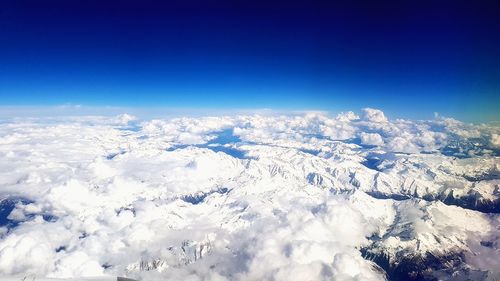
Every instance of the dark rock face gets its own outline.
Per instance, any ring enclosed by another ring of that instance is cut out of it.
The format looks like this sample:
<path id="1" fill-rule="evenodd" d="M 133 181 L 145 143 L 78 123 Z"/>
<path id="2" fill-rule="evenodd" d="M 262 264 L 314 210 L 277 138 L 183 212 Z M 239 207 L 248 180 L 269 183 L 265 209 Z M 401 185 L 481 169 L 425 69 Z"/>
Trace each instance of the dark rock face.
<path id="1" fill-rule="evenodd" d="M 202 203 L 205 199 L 207 197 L 215 193 L 222 194 L 224 194 L 230 191 L 228 188 L 223 187 L 218 189 L 203 193 L 203 192 L 198 193 L 196 194 L 186 195 L 180 198 L 184 201 L 192 204 L 195 205 Z"/>
<path id="2" fill-rule="evenodd" d="M 372 192 L 365 192 L 372 197 L 378 199 L 392 199 L 397 201 L 401 201 L 411 199 L 411 197 L 407 195 L 395 194 L 386 194 L 381 192 L 371 191 Z"/>
<path id="3" fill-rule="evenodd" d="M 360 251 L 364 259 L 372 261 L 385 271 L 386 276 L 390 281 L 415 280 L 443 280 L 443 278 L 447 280 L 485 280 L 487 277 L 487 272 L 470 269 L 465 262 L 465 258 L 463 253 L 449 253 L 442 255 L 438 255 L 428 252 L 424 255 L 416 254 L 396 254 L 395 258 L 384 252 L 375 249 L 363 248 Z"/>
<path id="4" fill-rule="evenodd" d="M 133 279 L 122 277 L 117 277 L 117 281 L 135 281 L 137 280 Z"/>
<path id="5" fill-rule="evenodd" d="M 380 165 L 381 160 L 377 158 L 368 158 L 363 162 L 361 164 L 370 169 L 377 171 L 382 171 L 380 170 L 382 169 L 378 168 L 379 163 Z"/>
<path id="6" fill-rule="evenodd" d="M 366 193 L 371 196 L 378 199 L 391 199 L 399 201 L 406 200 L 413 198 L 421 199 L 427 201 L 440 201 L 447 205 L 452 205 L 484 213 L 500 213 L 500 199 L 490 200 L 484 199 L 480 197 L 473 193 L 466 195 L 467 196 L 455 197 L 452 190 L 449 194 L 442 194 L 438 196 L 435 196 L 428 194 L 422 196 L 406 194 L 390 194 L 384 193 L 377 191 L 367 191 Z"/>
<path id="7" fill-rule="evenodd" d="M 442 202 L 448 205 L 452 205 L 459 206 L 463 208 L 469 209 L 485 213 L 500 213 L 500 199 L 492 200 L 486 200 L 478 197 L 472 194 L 466 196 L 458 197 L 454 197 L 451 191 L 446 198 L 442 199 Z"/>

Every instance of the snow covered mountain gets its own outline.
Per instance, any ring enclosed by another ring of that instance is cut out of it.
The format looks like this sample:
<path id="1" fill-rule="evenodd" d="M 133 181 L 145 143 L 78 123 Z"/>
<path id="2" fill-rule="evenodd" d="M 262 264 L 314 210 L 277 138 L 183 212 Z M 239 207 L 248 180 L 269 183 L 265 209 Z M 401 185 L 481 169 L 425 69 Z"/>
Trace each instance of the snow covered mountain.
<path id="1" fill-rule="evenodd" d="M 359 115 L 349 111 L 332 118 L 323 113 L 231 116 L 140 121 L 129 115 L 121 115 L 114 118 L 93 116 L 60 118 L 14 119 L 0 121 L 0 275 L 33 274 L 46 277 L 123 276 L 143 280 L 499 280 L 500 274 L 500 126 L 496 124 L 473 125 L 442 117 L 426 121 L 388 120 L 380 110 L 366 108 Z"/>

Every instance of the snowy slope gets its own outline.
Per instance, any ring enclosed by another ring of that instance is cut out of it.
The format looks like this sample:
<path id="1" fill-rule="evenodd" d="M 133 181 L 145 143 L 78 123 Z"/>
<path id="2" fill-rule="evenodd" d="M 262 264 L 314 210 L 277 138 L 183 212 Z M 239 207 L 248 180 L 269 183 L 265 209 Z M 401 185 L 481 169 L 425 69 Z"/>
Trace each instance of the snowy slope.
<path id="1" fill-rule="evenodd" d="M 429 121 L 388 120 L 380 110 L 364 109 L 359 116 L 351 112 L 332 117 L 319 113 L 280 116 L 270 115 L 229 116 L 138 121 L 133 116 L 15 119 L 0 121 L 0 275 L 33 274 L 46 277 L 101 276 L 126 276 L 142 280 L 377 280 L 392 279 L 494 280 L 500 278 L 500 215 L 500 160 L 499 125 L 474 125 L 440 117 Z"/>

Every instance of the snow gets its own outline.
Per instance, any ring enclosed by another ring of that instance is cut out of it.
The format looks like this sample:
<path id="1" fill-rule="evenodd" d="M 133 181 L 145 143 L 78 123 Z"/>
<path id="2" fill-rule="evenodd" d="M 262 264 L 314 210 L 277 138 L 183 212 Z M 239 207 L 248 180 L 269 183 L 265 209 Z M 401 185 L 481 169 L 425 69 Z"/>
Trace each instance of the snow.
<path id="1" fill-rule="evenodd" d="M 462 264 L 429 273 L 462 275 L 483 272 L 490 278 L 500 277 L 500 272 L 492 260 L 499 260 L 500 165 L 497 141 L 500 127 L 493 124 L 474 125 L 439 116 L 434 120 L 389 120 L 381 110 L 366 108 L 359 115 L 353 112 L 342 113 L 333 118 L 321 112 L 287 115 L 242 115 L 141 120 L 126 113 L 115 117 L 91 116 L 11 119 L 0 122 L 0 198 L 3 208 L 11 207 L 0 220 L 0 275 L 11 276 L 34 274 L 39 277 L 60 278 L 92 276 L 125 276 L 142 280 L 384 280 L 387 272 L 362 252 L 365 248 L 371 255 L 384 254 L 394 263 L 403 257 L 424 257 L 429 253 L 438 256 L 463 253 Z"/>

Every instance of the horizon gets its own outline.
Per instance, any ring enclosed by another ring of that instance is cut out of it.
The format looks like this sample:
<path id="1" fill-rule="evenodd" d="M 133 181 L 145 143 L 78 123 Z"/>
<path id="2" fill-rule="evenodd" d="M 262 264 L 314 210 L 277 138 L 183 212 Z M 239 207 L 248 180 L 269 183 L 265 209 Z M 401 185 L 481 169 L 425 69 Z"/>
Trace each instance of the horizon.
<path id="1" fill-rule="evenodd" d="M 0 106 L 55 106 L 63 104 L 81 104 L 86 106 L 195 108 L 199 109 L 266 108 L 277 110 L 297 110 L 308 109 L 337 112 L 369 107 L 378 108 L 394 116 L 424 119 L 438 111 L 442 115 L 473 122 L 495 121 L 499 119 L 500 63 L 500 21 L 493 3 L 439 2 L 406 3 L 392 2 L 353 4 L 347 3 L 290 1 L 285 5 L 280 1 L 261 2 L 147 1 L 140 4 L 130 1 L 93 1 L 79 2 L 50 0 L 42 2 L 32 1 L 8 1 L 0 7 L 1 38 L 7 39 L 0 46 Z"/>
<path id="2" fill-rule="evenodd" d="M 35 106 L 8 106 L 0 105 L 0 120 L 6 120 L 20 118 L 35 118 L 42 119 L 46 118 L 58 120 L 65 117 L 114 117 L 122 115 L 130 115 L 139 120 L 144 121 L 154 119 L 169 119 L 183 117 L 197 118 L 202 117 L 231 116 L 249 116 L 253 115 L 270 116 L 304 116 L 309 114 L 324 115 L 332 118 L 346 113 L 352 112 L 355 114 L 360 114 L 366 109 L 371 109 L 380 110 L 391 120 L 428 121 L 435 120 L 452 119 L 461 122 L 471 124 L 489 124 L 491 125 L 498 124 L 500 121 L 495 119 L 489 120 L 479 120 L 461 119 L 454 116 L 444 115 L 438 111 L 431 114 L 416 116 L 395 113 L 377 108 L 365 107 L 346 110 L 296 109 L 254 108 L 223 108 L 175 107 L 154 106 L 156 107 L 126 106 L 95 106 L 64 104 L 59 105 Z"/>

